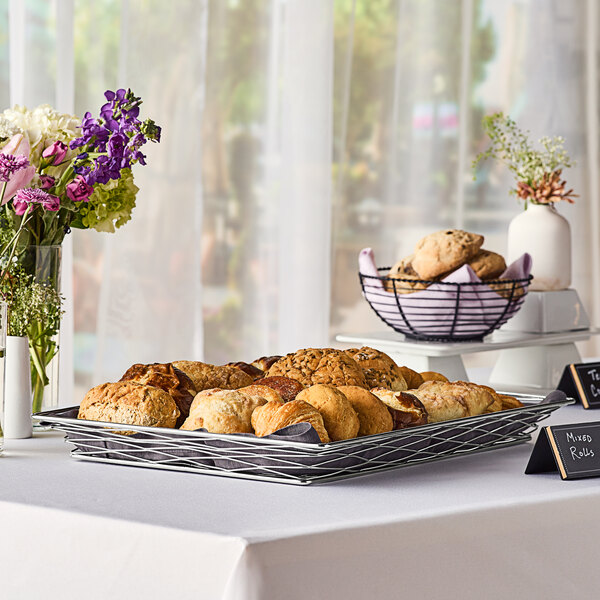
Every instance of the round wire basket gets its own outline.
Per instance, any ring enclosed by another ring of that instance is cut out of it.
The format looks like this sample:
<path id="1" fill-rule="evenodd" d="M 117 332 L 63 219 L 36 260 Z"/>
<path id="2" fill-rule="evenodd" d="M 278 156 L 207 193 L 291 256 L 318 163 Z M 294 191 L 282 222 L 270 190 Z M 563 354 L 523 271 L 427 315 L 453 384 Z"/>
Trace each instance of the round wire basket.
<path id="1" fill-rule="evenodd" d="M 381 320 L 393 329 L 414 340 L 445 342 L 479 341 L 509 320 L 522 307 L 532 276 L 521 279 L 499 279 L 491 281 L 461 282 L 432 281 L 409 278 L 393 278 L 382 275 L 377 276 L 358 273 L 364 297 Z M 378 273 L 388 273 L 390 268 L 378 268 Z"/>

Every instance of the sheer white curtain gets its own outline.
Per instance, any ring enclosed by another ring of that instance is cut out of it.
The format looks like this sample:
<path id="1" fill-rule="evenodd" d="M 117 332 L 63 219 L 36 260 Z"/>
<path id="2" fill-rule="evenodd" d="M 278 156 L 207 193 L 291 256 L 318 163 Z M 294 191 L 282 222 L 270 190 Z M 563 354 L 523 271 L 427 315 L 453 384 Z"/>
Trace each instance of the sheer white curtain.
<path id="1" fill-rule="evenodd" d="M 473 183 L 469 162 L 485 144 L 479 119 L 493 110 L 505 110 L 535 136 L 562 134 L 578 163 L 567 178 L 582 196 L 574 207 L 561 207 L 574 226 L 575 284 L 597 323 L 600 319 L 600 207 L 598 172 L 598 8 L 595 0 L 305 0 L 53 0 L 0 0 L 0 100 L 4 106 L 16 101 L 32 106 L 46 101 L 78 114 L 99 109 L 104 89 L 127 85 L 144 98 L 143 111 L 163 126 L 163 142 L 148 149 L 148 167 L 137 169 L 136 180 L 141 189 L 133 220 L 114 235 L 73 232 L 73 358 L 78 389 L 118 377 L 133 362 L 199 358 L 219 363 L 327 343 L 336 331 L 368 331 L 383 327 L 360 297 L 355 259 L 362 246 L 373 246 L 381 265 L 409 253 L 416 239 L 434 228 L 457 225 L 486 234 L 488 248 L 504 252 L 507 223 L 521 208 L 507 192 L 511 181 L 501 169 L 487 164 Z"/>
<path id="2" fill-rule="evenodd" d="M 598 125 L 598 8 L 596 0 L 468 0 L 445 2 L 438 0 L 397 0 L 379 3 L 377 11 L 360 1 L 336 1 L 338 23 L 336 50 L 337 85 L 336 164 L 339 174 L 335 197 L 334 262 L 332 296 L 332 331 L 373 331 L 383 327 L 363 301 L 355 281 L 356 255 L 362 246 L 372 246 L 382 267 L 411 252 L 415 242 L 431 229 L 456 226 L 483 233 L 488 248 L 505 253 L 507 223 L 523 208 L 507 193 L 511 183 L 508 173 L 497 165 L 485 164 L 472 181 L 471 160 L 486 144 L 480 125 L 482 115 L 501 110 L 509 114 L 535 137 L 562 135 L 577 166 L 564 175 L 581 196 L 576 205 L 558 207 L 572 223 L 574 246 L 574 283 L 591 315 L 599 322 L 600 281 Z M 598 352 L 591 344 L 585 351 Z"/>

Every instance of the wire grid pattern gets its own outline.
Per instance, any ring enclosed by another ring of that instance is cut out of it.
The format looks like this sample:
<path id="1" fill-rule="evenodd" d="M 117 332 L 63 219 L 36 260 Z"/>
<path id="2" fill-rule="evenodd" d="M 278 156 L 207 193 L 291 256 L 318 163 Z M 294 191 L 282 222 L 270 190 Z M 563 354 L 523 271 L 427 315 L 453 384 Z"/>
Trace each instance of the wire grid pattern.
<path id="1" fill-rule="evenodd" d="M 154 468 L 304 485 L 313 483 L 333 481 L 512 445 L 528 441 L 539 422 L 563 405 L 573 403 L 572 399 L 544 402 L 536 396 L 516 395 L 527 404 L 520 408 L 325 444 L 315 444 L 277 439 L 258 438 L 252 435 L 227 435 L 127 425 L 118 425 L 76 419 L 78 407 L 48 411 L 36 416 L 43 424 L 64 432 L 68 442 L 76 446 L 71 455 L 79 459 Z"/>
<path id="2" fill-rule="evenodd" d="M 393 329 L 412 339 L 435 341 L 472 341 L 481 339 L 508 321 L 522 306 L 532 277 L 521 279 L 503 279 L 494 281 L 459 283 L 366 275 L 358 273 L 364 297 L 380 319 Z M 386 267 L 377 269 L 381 273 L 387 273 L 390 269 Z"/>

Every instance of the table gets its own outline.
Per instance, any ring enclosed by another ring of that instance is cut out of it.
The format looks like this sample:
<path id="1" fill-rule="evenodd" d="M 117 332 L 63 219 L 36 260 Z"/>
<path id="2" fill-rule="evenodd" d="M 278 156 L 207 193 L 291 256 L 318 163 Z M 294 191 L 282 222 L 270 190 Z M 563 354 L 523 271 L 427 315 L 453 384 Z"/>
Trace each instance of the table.
<path id="1" fill-rule="evenodd" d="M 68 447 L 55 432 L 46 432 L 31 440 L 9 441 L 0 463 L 0 597 L 4 600 L 71 598 L 104 599 L 312 600 L 397 599 L 406 598 L 467 600 L 597 598 L 600 582 L 596 549 L 600 535 L 600 481 L 595 479 L 562 482 L 557 474 L 523 475 L 533 445 L 529 444 L 321 486 L 302 487 L 82 462 L 68 458 Z M 571 406 L 560 409 L 547 423 L 600 420 L 600 413 Z"/>

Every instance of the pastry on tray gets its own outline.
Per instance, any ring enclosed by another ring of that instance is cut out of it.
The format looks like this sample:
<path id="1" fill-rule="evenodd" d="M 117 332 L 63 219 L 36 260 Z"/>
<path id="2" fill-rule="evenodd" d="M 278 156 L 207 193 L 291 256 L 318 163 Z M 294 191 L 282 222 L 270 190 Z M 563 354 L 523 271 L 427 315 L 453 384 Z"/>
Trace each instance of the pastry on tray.
<path id="1" fill-rule="evenodd" d="M 284 376 L 297 380 L 305 386 L 309 386 L 317 384 L 344 385 L 357 385 L 361 387 L 366 387 L 365 376 L 360 366 L 342 350 L 327 348 L 321 349 L 313 348 L 299 350 L 281 358 L 268 369 L 267 377 Z"/>
<path id="2" fill-rule="evenodd" d="M 267 401 L 276 401 L 282 403 L 283 400 L 279 392 L 274 389 L 270 387 L 265 385 L 253 384 L 239 389 L 239 391 L 249 396 L 262 398 Z"/>
<path id="3" fill-rule="evenodd" d="M 298 393 L 306 387 L 298 381 L 287 377 L 280 376 L 264 377 L 256 381 L 255 384 L 270 387 L 279 393 L 284 402 L 288 402 L 295 399 Z"/>
<path id="4" fill-rule="evenodd" d="M 253 380 L 251 376 L 238 368 L 230 366 L 217 366 L 210 364 L 197 361 L 183 361 L 174 361 L 172 364 L 189 376 L 198 392 L 203 390 L 215 388 L 228 389 L 238 389 L 252 384 Z"/>
<path id="5" fill-rule="evenodd" d="M 252 413 L 257 407 L 267 403 L 265 397 L 248 395 L 239 390 L 208 389 L 198 393 L 191 406 L 189 416 L 180 429 L 193 430 L 203 428 L 212 433 L 253 433 L 251 421 Z"/>
<path id="6" fill-rule="evenodd" d="M 269 368 L 279 360 L 283 357 L 280 355 L 274 355 L 270 356 L 265 356 L 257 359 L 252 362 L 252 365 L 260 369 L 265 373 L 269 370 Z"/>
<path id="7" fill-rule="evenodd" d="M 386 405 L 376 396 L 366 389 L 356 386 L 341 386 L 336 389 L 342 392 L 350 403 L 357 414 L 359 419 L 359 425 L 358 436 L 372 435 L 392 431 L 394 422 L 391 414 Z"/>
<path id="8" fill-rule="evenodd" d="M 318 384 L 307 388 L 297 395 L 296 401 L 301 400 L 313 406 L 321 415 L 330 438 L 334 441 L 349 439 L 356 437 L 359 431 L 360 423 L 357 413 L 343 393 L 333 386 L 324 384 Z"/>
<path id="9" fill-rule="evenodd" d="M 425 406 L 429 416 L 429 422 L 438 422 L 483 414 L 493 403 L 495 398 L 481 386 L 467 382 L 458 381 L 454 382 L 432 381 L 427 381 L 413 392 Z"/>
<path id="10" fill-rule="evenodd" d="M 436 381 L 449 382 L 449 379 L 447 377 L 440 373 L 432 371 L 420 372 L 423 382 L 430 381 Z M 410 388 L 413 389 L 418 389 L 416 388 Z"/>
<path id="11" fill-rule="evenodd" d="M 159 388 L 169 393 L 175 402 L 180 412 L 176 427 L 180 426 L 189 414 L 189 410 L 192 402 L 197 391 L 191 379 L 182 371 L 173 366 L 171 363 L 154 363 L 152 364 L 135 364 L 130 367 L 121 378 L 120 381 L 127 381 L 129 380 Z"/>
<path id="12" fill-rule="evenodd" d="M 405 366 L 400 366 L 399 368 L 406 382 L 408 390 L 417 389 L 424 381 L 423 376 L 419 373 Z"/>
<path id="13" fill-rule="evenodd" d="M 237 362 L 228 363 L 224 366 L 229 366 L 237 368 L 241 370 L 247 374 L 255 381 L 260 378 L 264 377 L 264 371 L 256 366 L 252 364 L 244 362 L 239 361 Z"/>
<path id="14" fill-rule="evenodd" d="M 368 388 L 381 387 L 385 387 L 393 390 L 400 391 L 408 389 L 407 383 L 404 378 L 402 371 L 388 355 L 378 350 L 364 346 L 359 349 L 355 348 L 349 349 L 345 351 L 347 355 L 356 361 L 363 370 L 366 382 Z"/>
<path id="15" fill-rule="evenodd" d="M 93 388 L 87 392 L 79 408 L 78 418 L 96 421 L 144 426 L 149 427 L 162 427 L 173 428 L 181 414 L 173 398 L 165 391 L 160 388 L 132 381 L 122 381 L 114 383 L 104 383 Z"/>
<path id="16" fill-rule="evenodd" d="M 412 393 L 402 392 L 396 392 L 382 388 L 375 388 L 370 391 L 379 398 L 388 408 L 393 419 L 393 430 L 414 426 L 423 425 L 428 424 L 428 414 L 426 409 L 420 401 L 417 396 Z"/>
<path id="17" fill-rule="evenodd" d="M 252 415 L 252 425 L 257 436 L 262 437 L 269 435 L 278 430 L 294 424 L 305 422 L 313 426 L 319 436 L 321 442 L 327 443 L 331 440 L 325 427 L 322 415 L 311 405 L 301 400 L 293 400 L 286 403 L 271 401 L 255 409 Z"/>

